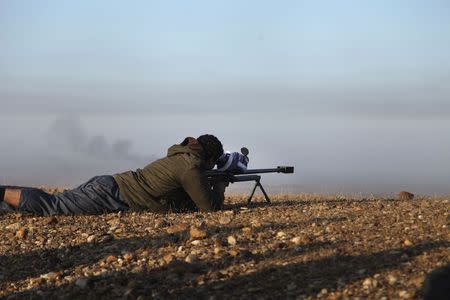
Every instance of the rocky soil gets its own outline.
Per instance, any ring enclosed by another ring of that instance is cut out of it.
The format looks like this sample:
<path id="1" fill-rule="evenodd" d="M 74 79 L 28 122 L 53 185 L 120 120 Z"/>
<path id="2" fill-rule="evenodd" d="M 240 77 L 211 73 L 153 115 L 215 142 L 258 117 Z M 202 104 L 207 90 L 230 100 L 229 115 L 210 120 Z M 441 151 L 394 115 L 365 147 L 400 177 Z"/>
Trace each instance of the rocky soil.
<path id="1" fill-rule="evenodd" d="M 252 207 L 247 207 L 243 196 L 228 197 L 226 210 L 212 213 L 190 213 L 161 215 L 150 213 L 119 213 L 94 216 L 73 216 L 39 217 L 17 214 L 0 214 L 0 297 L 8 299 L 109 299 L 113 298 L 134 299 L 165 298 L 199 299 L 421 299 L 424 276 L 434 269 L 450 262 L 449 198 L 423 198 L 410 200 L 346 198 L 315 195 L 277 195 L 270 206 L 256 198 Z"/>

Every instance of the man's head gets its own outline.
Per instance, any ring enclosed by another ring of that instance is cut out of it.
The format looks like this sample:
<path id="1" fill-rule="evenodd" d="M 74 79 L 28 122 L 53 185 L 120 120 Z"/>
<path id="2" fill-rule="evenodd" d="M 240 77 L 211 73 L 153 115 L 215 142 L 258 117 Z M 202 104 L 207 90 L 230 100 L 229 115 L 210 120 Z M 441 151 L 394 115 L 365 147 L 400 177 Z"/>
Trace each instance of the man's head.
<path id="1" fill-rule="evenodd" d="M 206 163 L 207 163 L 207 168 L 212 169 L 216 163 L 219 157 L 224 153 L 223 146 L 219 139 L 213 135 L 207 134 L 198 137 L 197 140 L 202 146 L 204 150 Z"/>

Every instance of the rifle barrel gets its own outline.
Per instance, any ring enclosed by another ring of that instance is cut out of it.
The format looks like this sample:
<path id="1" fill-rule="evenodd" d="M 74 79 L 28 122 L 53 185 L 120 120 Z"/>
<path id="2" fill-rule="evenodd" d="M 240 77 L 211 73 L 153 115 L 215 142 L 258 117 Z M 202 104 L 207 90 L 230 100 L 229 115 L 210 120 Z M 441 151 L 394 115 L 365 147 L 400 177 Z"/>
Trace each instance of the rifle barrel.
<path id="1" fill-rule="evenodd" d="M 209 177 L 213 176 L 230 175 L 244 175 L 249 174 L 270 173 L 285 173 L 287 174 L 294 173 L 294 167 L 292 166 L 278 166 L 277 168 L 257 169 L 248 169 L 244 171 L 240 172 L 230 172 L 213 170 L 209 171 L 206 171 L 206 175 Z"/>

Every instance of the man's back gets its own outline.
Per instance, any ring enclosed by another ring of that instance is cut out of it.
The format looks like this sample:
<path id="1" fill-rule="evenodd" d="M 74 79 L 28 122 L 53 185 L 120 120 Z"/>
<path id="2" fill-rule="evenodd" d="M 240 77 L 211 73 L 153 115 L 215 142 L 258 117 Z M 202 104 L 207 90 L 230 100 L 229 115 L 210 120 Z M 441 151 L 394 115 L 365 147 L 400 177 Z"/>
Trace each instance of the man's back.
<path id="1" fill-rule="evenodd" d="M 172 193 L 178 189 L 183 188 L 195 203 L 198 208 L 202 210 L 212 210 L 215 203 L 223 201 L 223 191 L 221 196 L 219 191 L 212 191 L 203 173 L 204 169 L 204 165 L 203 152 L 201 147 L 195 139 L 189 138 L 186 143 L 178 145 L 174 145 L 168 149 L 168 153 L 166 157 L 156 160 L 142 169 L 122 173 L 113 175 L 120 188 L 120 194 L 128 203 L 132 209 L 138 210 L 147 209 L 157 212 L 164 212 L 170 209 L 168 205 L 159 200 L 167 195 Z"/>
<path id="2" fill-rule="evenodd" d="M 166 207 L 159 202 L 159 198 L 172 191 L 181 187 L 181 177 L 188 170 L 201 167 L 201 158 L 190 152 L 189 147 L 184 146 L 175 145 L 170 148 L 166 157 L 156 160 L 143 168 L 135 171 L 130 171 L 113 175 L 119 186 L 121 195 L 129 204 L 132 209 L 148 209 L 160 212 L 167 211 L 168 207 Z"/>

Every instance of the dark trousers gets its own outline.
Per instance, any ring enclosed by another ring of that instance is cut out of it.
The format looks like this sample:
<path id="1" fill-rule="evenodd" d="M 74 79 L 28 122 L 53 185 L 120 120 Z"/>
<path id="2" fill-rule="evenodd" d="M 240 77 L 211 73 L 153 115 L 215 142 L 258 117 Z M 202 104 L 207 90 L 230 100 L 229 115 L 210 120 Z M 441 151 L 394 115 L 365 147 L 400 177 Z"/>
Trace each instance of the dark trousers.
<path id="1" fill-rule="evenodd" d="M 87 182 L 74 189 L 53 195 L 47 193 L 39 189 L 33 188 L 21 188 L 21 193 L 18 211 L 47 216 L 59 214 L 69 215 L 82 214 L 97 214 L 129 210 L 128 204 L 120 198 L 119 188 L 113 177 L 108 175 L 103 176 L 97 176 L 91 179 Z M 0 210 L 9 210 L 6 206 L 2 205 Z"/>

